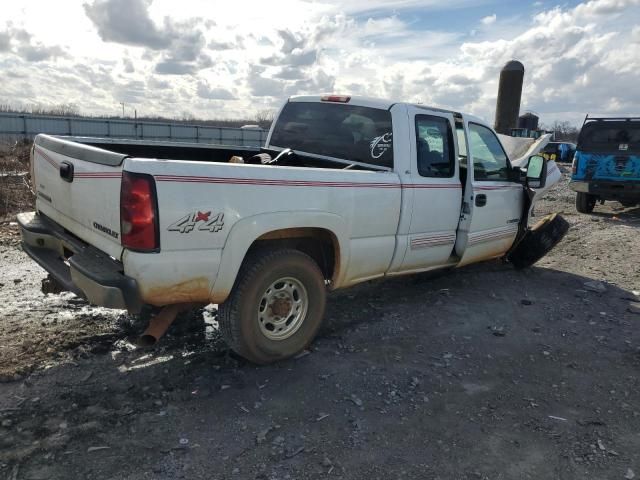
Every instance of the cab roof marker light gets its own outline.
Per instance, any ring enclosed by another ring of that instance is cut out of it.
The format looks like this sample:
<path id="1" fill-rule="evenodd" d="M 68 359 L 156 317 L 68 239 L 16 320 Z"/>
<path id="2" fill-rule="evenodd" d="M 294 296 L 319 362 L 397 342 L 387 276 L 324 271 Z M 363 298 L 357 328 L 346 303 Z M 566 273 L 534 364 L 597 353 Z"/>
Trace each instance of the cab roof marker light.
<path id="1" fill-rule="evenodd" d="M 347 103 L 349 102 L 351 98 L 350 96 L 340 95 L 326 95 L 321 97 L 321 101 L 326 102 L 343 103 Z"/>

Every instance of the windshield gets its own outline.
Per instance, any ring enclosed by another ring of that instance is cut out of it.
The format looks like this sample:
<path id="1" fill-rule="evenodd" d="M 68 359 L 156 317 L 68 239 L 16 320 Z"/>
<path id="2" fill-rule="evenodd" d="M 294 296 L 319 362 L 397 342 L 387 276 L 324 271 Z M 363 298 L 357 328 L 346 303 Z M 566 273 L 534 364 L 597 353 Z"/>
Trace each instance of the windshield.
<path id="1" fill-rule="evenodd" d="M 289 102 L 282 111 L 277 121 L 269 145 L 320 155 L 370 164 L 384 167 L 393 168 L 393 146 L 391 113 L 387 110 L 333 103 L 301 102 Z"/>
<path id="2" fill-rule="evenodd" d="M 580 134 L 578 149 L 582 151 L 611 151 L 620 153 L 625 152 L 640 152 L 640 122 L 620 121 L 621 122 L 601 121 L 587 123 L 583 128 Z"/>

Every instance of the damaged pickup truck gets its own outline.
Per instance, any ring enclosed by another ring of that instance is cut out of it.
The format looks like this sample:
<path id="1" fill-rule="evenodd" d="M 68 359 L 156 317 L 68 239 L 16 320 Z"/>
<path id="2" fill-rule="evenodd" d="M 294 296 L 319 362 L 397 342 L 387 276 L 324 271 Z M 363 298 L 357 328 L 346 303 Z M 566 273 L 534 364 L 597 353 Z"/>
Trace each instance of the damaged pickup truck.
<path id="1" fill-rule="evenodd" d="M 64 287 L 96 305 L 138 312 L 152 310 L 149 333 L 157 339 L 182 307 L 218 303 L 220 328 L 231 348 L 254 363 L 264 364 L 296 355 L 313 340 L 324 316 L 327 290 L 348 287 L 367 280 L 460 266 L 500 257 L 520 268 L 529 266 L 543 256 L 564 236 L 568 223 L 554 214 L 528 227 L 534 202 L 562 176 L 554 163 L 534 154 L 520 167 L 512 166 L 498 137 L 485 122 L 472 116 L 418 105 L 363 98 L 330 95 L 291 98 L 282 106 L 263 149 L 189 144 L 169 144 L 108 139 L 37 136 L 32 155 L 32 178 L 37 194 L 36 212 L 19 214 L 24 250 Z"/>

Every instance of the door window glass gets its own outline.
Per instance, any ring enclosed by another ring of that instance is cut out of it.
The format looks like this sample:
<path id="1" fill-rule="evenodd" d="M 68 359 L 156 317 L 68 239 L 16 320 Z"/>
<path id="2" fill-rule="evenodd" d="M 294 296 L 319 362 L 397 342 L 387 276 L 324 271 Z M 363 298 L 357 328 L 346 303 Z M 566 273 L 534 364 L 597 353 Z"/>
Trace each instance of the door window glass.
<path id="1" fill-rule="evenodd" d="M 477 124 L 469 123 L 469 146 L 470 152 L 473 158 L 474 170 L 474 179 L 477 181 L 503 181 L 509 179 L 509 164 L 508 159 L 496 135 L 488 128 Z"/>
<path id="2" fill-rule="evenodd" d="M 449 121 L 445 118 L 426 115 L 417 115 L 415 119 L 417 151 L 417 164 L 419 174 L 424 177 L 430 177 L 449 178 L 454 175 L 455 166 L 453 140 L 452 130 Z"/>

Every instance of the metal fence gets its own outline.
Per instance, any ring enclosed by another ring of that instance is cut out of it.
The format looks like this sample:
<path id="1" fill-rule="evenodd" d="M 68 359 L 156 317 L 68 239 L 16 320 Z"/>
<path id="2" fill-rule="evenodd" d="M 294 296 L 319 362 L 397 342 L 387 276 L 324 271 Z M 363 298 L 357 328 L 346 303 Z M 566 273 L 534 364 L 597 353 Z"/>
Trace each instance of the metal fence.
<path id="1" fill-rule="evenodd" d="M 268 132 L 262 129 L 252 128 L 231 128 L 131 120 L 117 120 L 101 118 L 90 118 L 68 117 L 10 113 L 0 113 L 0 140 L 14 141 L 18 139 L 31 138 L 40 133 L 57 135 L 109 138 L 138 139 L 147 140 L 234 145 L 257 147 L 264 145 Z"/>

